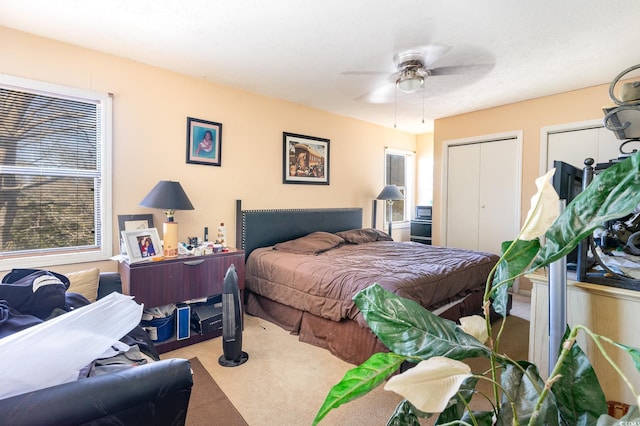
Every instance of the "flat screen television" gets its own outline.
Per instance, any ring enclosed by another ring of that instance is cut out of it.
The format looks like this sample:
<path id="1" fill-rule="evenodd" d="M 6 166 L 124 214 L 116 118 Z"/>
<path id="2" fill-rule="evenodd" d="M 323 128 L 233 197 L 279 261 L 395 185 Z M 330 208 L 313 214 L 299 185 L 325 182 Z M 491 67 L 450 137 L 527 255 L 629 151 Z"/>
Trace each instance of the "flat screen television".
<path id="1" fill-rule="evenodd" d="M 555 160 L 553 166 L 556 170 L 552 182 L 554 188 L 558 194 L 560 199 L 566 200 L 566 206 L 582 191 L 583 173 L 580 169 L 566 162 Z M 567 269 L 576 270 L 580 248 L 576 247 L 572 252 L 567 255 Z"/>

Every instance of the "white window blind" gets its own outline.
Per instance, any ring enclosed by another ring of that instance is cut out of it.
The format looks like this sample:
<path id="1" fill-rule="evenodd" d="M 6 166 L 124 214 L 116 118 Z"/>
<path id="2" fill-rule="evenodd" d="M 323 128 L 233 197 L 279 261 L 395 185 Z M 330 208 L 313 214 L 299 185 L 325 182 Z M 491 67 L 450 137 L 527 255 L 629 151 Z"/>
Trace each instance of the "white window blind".
<path id="1" fill-rule="evenodd" d="M 413 205 L 412 196 L 415 184 L 414 170 L 415 156 L 413 152 L 388 148 L 385 151 L 385 185 L 396 185 L 405 196 L 404 200 L 398 200 L 393 202 L 392 207 L 392 222 L 398 222 L 410 221 L 411 216 L 411 206 Z M 385 216 L 388 212 L 385 208 Z M 384 221 L 389 221 L 386 217 Z"/>
<path id="2" fill-rule="evenodd" d="M 105 259 L 110 255 L 110 190 L 109 183 L 110 141 L 110 99 L 108 95 L 3 76 L 0 80 L 0 251 L 2 266 L 37 266 Z"/>

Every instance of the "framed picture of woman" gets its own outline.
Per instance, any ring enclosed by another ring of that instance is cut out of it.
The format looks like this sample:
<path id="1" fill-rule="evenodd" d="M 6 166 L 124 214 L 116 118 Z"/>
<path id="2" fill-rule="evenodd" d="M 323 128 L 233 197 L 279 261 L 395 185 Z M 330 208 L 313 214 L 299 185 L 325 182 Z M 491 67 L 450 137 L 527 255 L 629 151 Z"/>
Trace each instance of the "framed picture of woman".
<path id="1" fill-rule="evenodd" d="M 186 161 L 187 163 L 217 166 L 221 166 L 221 151 L 222 129 L 222 124 L 220 123 L 187 117 L 187 132 Z"/>

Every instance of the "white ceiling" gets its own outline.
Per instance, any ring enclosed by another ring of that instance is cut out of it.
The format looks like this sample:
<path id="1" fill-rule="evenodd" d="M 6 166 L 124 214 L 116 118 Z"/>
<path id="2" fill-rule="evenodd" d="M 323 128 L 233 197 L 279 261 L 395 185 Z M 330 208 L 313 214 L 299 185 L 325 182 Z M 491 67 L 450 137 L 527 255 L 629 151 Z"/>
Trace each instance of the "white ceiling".
<path id="1" fill-rule="evenodd" d="M 640 62 L 640 0 L 267 0 L 55 0 L 0 0 L 0 25 L 127 58 L 241 89 L 390 127 L 413 133 L 431 132 L 434 119 L 609 82 L 621 71 Z M 392 56 L 401 49 L 432 44 L 446 45 L 452 48 L 432 66 L 467 65 L 490 65 L 487 72 L 427 78 L 424 100 L 421 92 L 398 96 L 397 113 L 393 103 L 372 104 L 362 97 L 386 81 L 384 76 L 374 74 L 354 75 L 352 71 L 396 71 Z"/>

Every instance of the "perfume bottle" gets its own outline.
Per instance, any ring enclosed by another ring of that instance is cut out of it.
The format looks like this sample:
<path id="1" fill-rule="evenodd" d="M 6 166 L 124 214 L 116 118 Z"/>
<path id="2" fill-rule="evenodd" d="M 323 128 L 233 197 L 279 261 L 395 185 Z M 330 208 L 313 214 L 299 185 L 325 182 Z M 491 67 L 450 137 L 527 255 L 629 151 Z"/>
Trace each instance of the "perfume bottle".
<path id="1" fill-rule="evenodd" d="M 224 247 L 226 247 L 226 228 L 224 224 L 225 223 L 220 223 L 220 225 L 218 228 L 216 243 L 220 244 Z"/>

